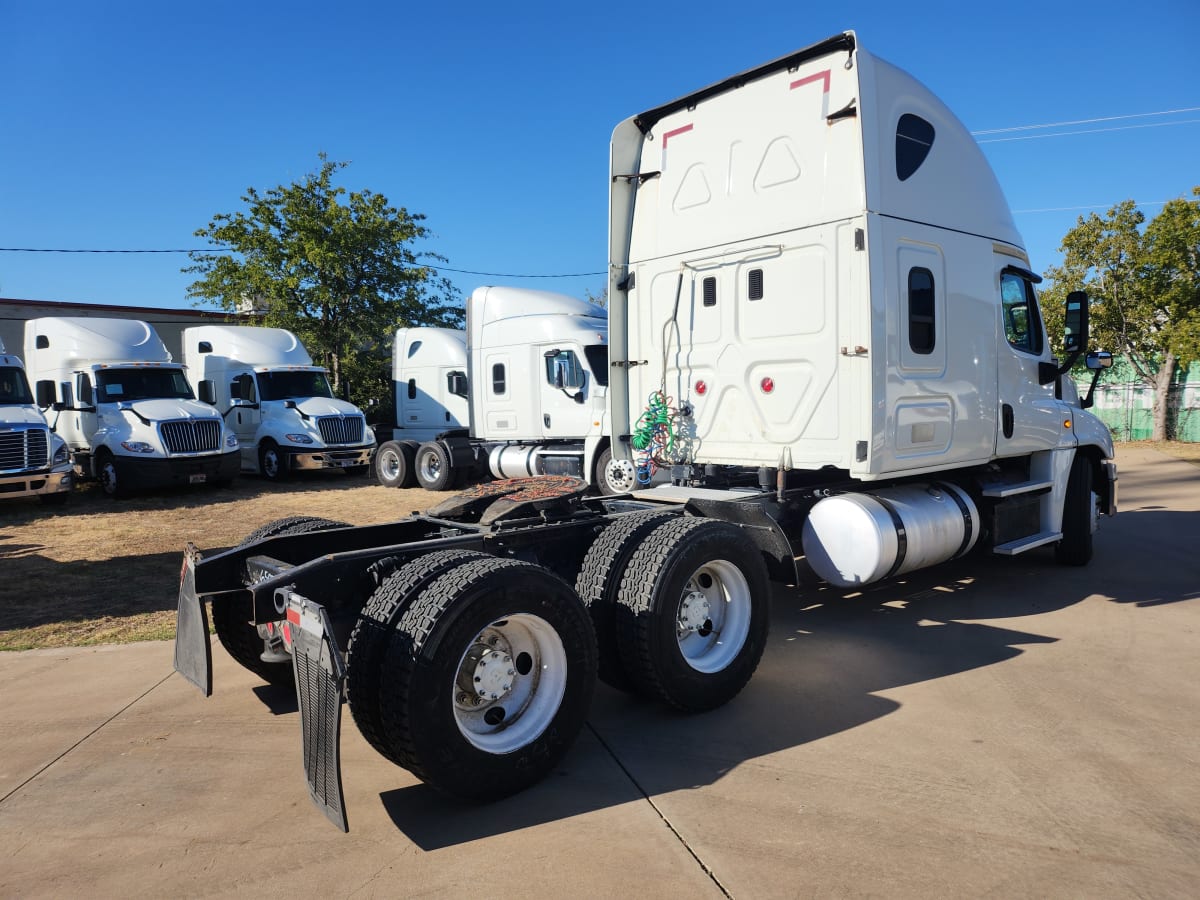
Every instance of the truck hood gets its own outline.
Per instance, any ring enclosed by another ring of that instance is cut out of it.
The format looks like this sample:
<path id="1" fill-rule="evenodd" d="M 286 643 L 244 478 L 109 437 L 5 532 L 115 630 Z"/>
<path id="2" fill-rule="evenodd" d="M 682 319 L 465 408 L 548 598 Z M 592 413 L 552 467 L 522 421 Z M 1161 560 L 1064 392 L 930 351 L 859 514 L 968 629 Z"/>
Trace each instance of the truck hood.
<path id="1" fill-rule="evenodd" d="M 361 416 L 362 412 L 355 406 L 347 402 L 337 399 L 320 397 L 321 398 L 295 398 L 295 402 L 298 408 L 308 416 L 315 417 L 334 415 L 343 416 Z M 284 401 L 272 401 L 272 405 L 284 410 Z"/>
<path id="2" fill-rule="evenodd" d="M 128 408 L 145 418 L 154 421 L 160 421 L 182 419 L 205 419 L 220 418 L 220 414 L 212 407 L 199 401 L 171 399 L 147 399 L 108 404 L 114 411 L 119 407 Z"/>
<path id="3" fill-rule="evenodd" d="M 40 413 L 33 406 L 15 405 L 11 406 L 3 405 L 0 409 L 0 431 L 4 430 L 6 426 L 35 425 L 45 425 L 46 421 Z"/>

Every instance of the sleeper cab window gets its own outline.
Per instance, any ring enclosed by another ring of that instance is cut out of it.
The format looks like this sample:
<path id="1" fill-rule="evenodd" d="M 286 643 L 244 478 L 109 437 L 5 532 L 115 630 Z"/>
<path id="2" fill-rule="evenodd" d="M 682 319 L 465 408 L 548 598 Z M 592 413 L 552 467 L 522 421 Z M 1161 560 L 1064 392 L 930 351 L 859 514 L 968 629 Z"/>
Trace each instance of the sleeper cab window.
<path id="1" fill-rule="evenodd" d="M 924 268 L 917 267 L 910 269 L 908 276 L 908 339 L 911 350 L 916 354 L 927 355 L 933 353 L 936 343 L 935 300 L 934 278 L 931 270 Z"/>
<path id="2" fill-rule="evenodd" d="M 1006 338 L 1011 345 L 1019 350 L 1039 356 L 1042 351 L 1042 332 L 1036 296 L 1032 285 L 1026 279 L 1011 273 L 1001 275 L 1001 291 L 1003 323 Z"/>
<path id="3" fill-rule="evenodd" d="M 919 169 L 927 157 L 934 143 L 935 131 L 933 125 L 921 117 L 911 114 L 903 114 L 897 125 L 895 150 L 896 164 L 896 174 L 899 181 L 905 181 Z"/>
<path id="4" fill-rule="evenodd" d="M 497 363 L 492 366 L 492 390 L 495 395 L 503 395 L 506 389 L 505 374 L 505 367 L 503 363 Z"/>

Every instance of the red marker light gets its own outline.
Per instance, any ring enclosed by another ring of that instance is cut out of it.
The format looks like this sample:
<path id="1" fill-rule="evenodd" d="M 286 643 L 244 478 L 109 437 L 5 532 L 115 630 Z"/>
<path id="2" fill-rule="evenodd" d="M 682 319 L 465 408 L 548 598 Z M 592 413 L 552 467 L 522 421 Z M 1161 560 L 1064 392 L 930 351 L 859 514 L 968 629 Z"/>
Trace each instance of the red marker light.
<path id="1" fill-rule="evenodd" d="M 774 380 L 770 377 L 764 377 L 760 383 L 760 387 L 763 392 L 768 394 L 772 392 L 774 388 Z"/>
<path id="2" fill-rule="evenodd" d="M 707 384 L 702 380 L 698 380 L 695 385 L 695 390 L 697 394 L 703 396 L 707 391 Z"/>

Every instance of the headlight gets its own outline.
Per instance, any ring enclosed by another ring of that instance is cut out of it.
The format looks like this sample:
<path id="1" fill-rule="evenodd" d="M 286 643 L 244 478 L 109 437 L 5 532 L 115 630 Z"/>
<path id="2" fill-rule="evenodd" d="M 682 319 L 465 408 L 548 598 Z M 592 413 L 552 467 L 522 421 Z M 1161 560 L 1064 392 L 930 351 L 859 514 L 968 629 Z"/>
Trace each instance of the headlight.
<path id="1" fill-rule="evenodd" d="M 227 435 L 225 443 L 228 448 L 234 449 L 239 446 L 238 439 L 236 434 L 231 433 Z"/>
<path id="2" fill-rule="evenodd" d="M 312 444 L 313 440 L 311 437 L 305 434 L 286 434 L 285 438 L 293 443 L 302 444 Z"/>
<path id="3" fill-rule="evenodd" d="M 67 447 L 65 444 L 61 444 L 55 451 L 52 461 L 52 465 L 66 464 L 69 460 L 69 452 Z"/>
<path id="4" fill-rule="evenodd" d="M 129 452 L 140 453 L 154 453 L 155 449 L 152 445 L 146 442 L 138 441 L 122 441 L 121 446 Z"/>

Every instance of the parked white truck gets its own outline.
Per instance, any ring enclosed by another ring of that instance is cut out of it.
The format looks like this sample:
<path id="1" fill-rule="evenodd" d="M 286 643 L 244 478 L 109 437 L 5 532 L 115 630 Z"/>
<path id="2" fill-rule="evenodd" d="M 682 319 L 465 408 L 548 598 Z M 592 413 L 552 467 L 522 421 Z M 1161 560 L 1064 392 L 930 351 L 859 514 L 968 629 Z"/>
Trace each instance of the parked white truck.
<path id="1" fill-rule="evenodd" d="M 67 500 L 73 485 L 73 470 L 65 442 L 51 431 L 37 408 L 20 358 L 7 352 L 4 343 L 0 340 L 0 500 L 36 496 L 44 503 L 56 504 Z"/>
<path id="2" fill-rule="evenodd" d="M 28 320 L 25 329 L 25 352 L 29 371 L 36 384 L 37 403 L 51 429 L 65 440 L 78 474 L 98 479 L 106 493 L 115 497 L 134 489 L 205 483 L 225 486 L 238 475 L 238 440 L 210 406 L 195 399 L 181 364 L 175 363 L 154 328 L 144 321 L 118 318 L 48 317 Z"/>
<path id="3" fill-rule="evenodd" d="M 377 750 L 443 792 L 479 800 L 519 791 L 551 771 L 585 722 L 596 676 L 684 711 L 709 710 L 736 697 L 752 676 L 767 642 L 770 580 L 804 586 L 816 579 L 851 588 L 979 551 L 1007 556 L 1046 547 L 1065 565 L 1089 562 L 1098 516 L 1116 512 L 1116 472 L 1108 429 L 1061 389 L 1063 374 L 1087 348 L 1088 298 L 1076 293 L 1067 299 L 1068 336 L 1061 363 L 1047 342 L 1029 263 L 997 181 L 970 134 L 942 103 L 909 75 L 862 50 L 849 31 L 625 120 L 613 132 L 610 173 L 609 400 L 615 466 L 658 465 L 673 473 L 673 483 L 619 497 L 582 499 L 579 480 L 546 478 L 481 485 L 407 520 L 355 528 L 324 520 L 290 519 L 266 525 L 236 548 L 206 557 L 188 548 L 180 594 L 176 667 L 204 690 L 212 691 L 204 597 L 212 597 L 217 635 L 235 656 L 258 671 L 290 654 L 300 707 L 310 796 L 334 823 L 346 828 L 337 741 L 343 685 L 358 729 Z"/>
<path id="4" fill-rule="evenodd" d="M 189 379 L 200 396 L 213 402 L 239 440 L 242 472 L 259 474 L 271 481 L 282 480 L 294 471 L 341 469 L 354 476 L 368 473 L 376 439 L 359 407 L 334 397 L 325 369 L 314 365 L 305 347 L 293 333 L 285 329 L 234 325 L 212 325 L 188 328 L 183 331 L 184 354 Z"/>
<path id="5" fill-rule="evenodd" d="M 468 298 L 466 331 L 441 328 L 400 328 L 394 337 L 393 360 L 396 418 L 392 440 L 382 443 L 376 458 L 376 474 L 382 484 L 409 488 L 414 482 L 429 490 L 444 491 L 482 474 L 500 478 L 571 474 L 597 486 L 605 495 L 630 490 L 637 484 L 631 476 L 620 482 L 606 476 L 611 456 L 607 427 L 607 314 L 601 306 L 561 294 L 504 287 L 480 287 Z"/>

